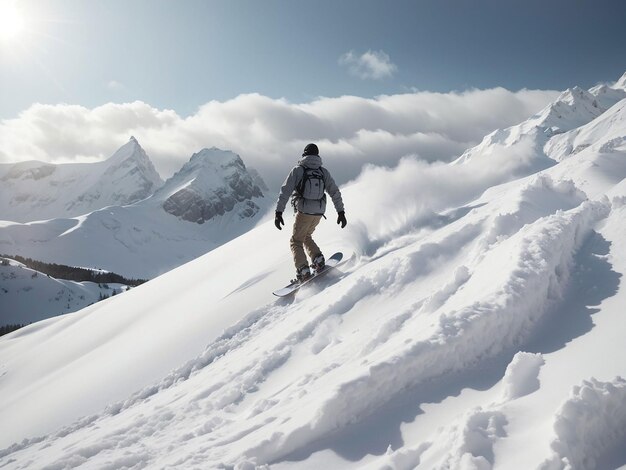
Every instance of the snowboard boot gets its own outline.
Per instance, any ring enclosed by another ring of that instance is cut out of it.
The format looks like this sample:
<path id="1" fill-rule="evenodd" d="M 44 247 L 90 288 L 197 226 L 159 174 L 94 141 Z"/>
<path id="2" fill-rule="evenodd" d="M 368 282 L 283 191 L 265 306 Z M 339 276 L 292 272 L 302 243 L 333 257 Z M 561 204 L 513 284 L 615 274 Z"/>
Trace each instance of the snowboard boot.
<path id="1" fill-rule="evenodd" d="M 319 254 L 313 258 L 311 267 L 318 273 L 324 268 L 325 264 L 325 259 L 322 253 Z"/>
<path id="2" fill-rule="evenodd" d="M 311 278 L 312 274 L 309 268 L 309 266 L 305 265 L 304 265 L 297 269 L 297 281 L 301 283 Z"/>

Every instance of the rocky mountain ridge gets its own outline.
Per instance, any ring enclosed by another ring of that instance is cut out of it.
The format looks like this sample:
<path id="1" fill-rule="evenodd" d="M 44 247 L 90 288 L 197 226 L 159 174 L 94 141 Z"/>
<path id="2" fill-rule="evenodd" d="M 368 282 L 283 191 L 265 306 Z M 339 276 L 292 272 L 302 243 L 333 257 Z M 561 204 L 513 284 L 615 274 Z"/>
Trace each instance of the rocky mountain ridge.
<path id="1" fill-rule="evenodd" d="M 263 197 L 264 184 L 257 172 L 248 170 L 240 156 L 231 152 L 215 148 L 203 149 L 191 157 L 176 174 L 164 182 L 147 154 L 135 137 L 131 136 L 128 142 L 121 147 L 107 160 L 93 163 L 55 164 L 33 161 L 10 164 L 0 164 L 0 220 L 26 223 L 34 221 L 80 216 L 110 206 L 126 206 L 155 196 L 166 212 L 188 222 L 202 223 L 235 209 L 241 218 L 254 216 L 260 209 L 253 199 Z"/>
<path id="2" fill-rule="evenodd" d="M 259 210 L 259 206 L 252 200 L 263 197 L 263 192 L 253 177 L 247 170 L 240 156 L 230 151 L 224 151 L 213 147 L 194 154 L 188 162 L 159 189 L 155 195 L 156 198 L 167 196 L 163 203 L 163 210 L 184 220 L 201 224 L 236 208 L 238 216 L 242 218 L 253 217 Z"/>

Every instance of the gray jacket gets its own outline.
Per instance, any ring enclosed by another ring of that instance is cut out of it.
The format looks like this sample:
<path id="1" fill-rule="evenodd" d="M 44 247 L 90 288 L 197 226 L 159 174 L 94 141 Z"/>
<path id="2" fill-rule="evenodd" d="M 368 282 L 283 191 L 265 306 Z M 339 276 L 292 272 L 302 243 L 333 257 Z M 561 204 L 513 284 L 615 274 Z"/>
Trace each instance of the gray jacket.
<path id="1" fill-rule="evenodd" d="M 337 212 L 344 211 L 344 208 L 340 191 L 327 169 L 322 167 L 322 158 L 318 155 L 308 155 L 297 162 L 299 164 L 293 168 L 282 185 L 277 202 L 276 209 L 277 212 L 284 212 L 288 200 L 291 195 L 294 199 L 295 207 L 298 212 L 315 215 L 324 215 L 326 207 L 326 198 L 319 200 L 304 199 L 295 192 L 296 187 L 302 180 L 304 173 L 304 167 L 315 169 L 322 169 L 324 176 L 324 184 L 325 190 L 330 196 Z"/>

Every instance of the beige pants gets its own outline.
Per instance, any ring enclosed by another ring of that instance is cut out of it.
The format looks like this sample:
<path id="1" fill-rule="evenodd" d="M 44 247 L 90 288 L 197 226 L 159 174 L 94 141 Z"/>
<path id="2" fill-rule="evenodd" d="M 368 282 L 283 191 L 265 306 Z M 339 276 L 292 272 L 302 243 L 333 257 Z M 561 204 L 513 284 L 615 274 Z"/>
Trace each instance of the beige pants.
<path id="1" fill-rule="evenodd" d="M 300 212 L 296 212 L 295 221 L 293 227 L 293 233 L 290 241 L 290 245 L 294 259 L 296 269 L 308 264 L 304 249 L 306 250 L 311 260 L 322 252 L 312 238 L 312 234 L 319 223 L 322 216 L 305 214 Z"/>

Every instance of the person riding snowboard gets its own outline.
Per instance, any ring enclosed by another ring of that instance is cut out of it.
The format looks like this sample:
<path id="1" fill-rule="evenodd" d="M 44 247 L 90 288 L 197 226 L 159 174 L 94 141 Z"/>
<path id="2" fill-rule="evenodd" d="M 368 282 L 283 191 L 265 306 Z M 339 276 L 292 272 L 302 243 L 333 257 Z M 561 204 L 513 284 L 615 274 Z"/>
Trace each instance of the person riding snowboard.
<path id="1" fill-rule="evenodd" d="M 297 273 L 297 279 L 301 282 L 312 276 L 305 253 L 305 248 L 311 260 L 311 267 L 318 272 L 325 264 L 325 259 L 320 249 L 311 237 L 325 212 L 326 206 L 326 191 L 330 196 L 338 214 L 337 223 L 343 228 L 347 225 L 341 193 L 328 170 L 322 166 L 322 161 L 316 144 L 310 143 L 305 147 L 301 158 L 296 166 L 292 169 L 282 185 L 276 205 L 275 218 L 275 226 L 280 230 L 284 222 L 282 214 L 291 195 L 292 204 L 296 213 L 290 245 Z"/>

